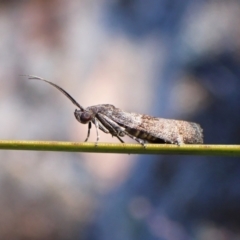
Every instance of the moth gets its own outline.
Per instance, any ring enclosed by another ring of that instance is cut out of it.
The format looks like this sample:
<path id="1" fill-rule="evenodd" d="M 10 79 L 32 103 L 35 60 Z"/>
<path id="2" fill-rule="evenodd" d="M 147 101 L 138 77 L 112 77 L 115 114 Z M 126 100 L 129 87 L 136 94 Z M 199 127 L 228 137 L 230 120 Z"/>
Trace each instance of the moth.
<path id="1" fill-rule="evenodd" d="M 85 142 L 87 142 L 89 138 L 92 125 L 93 123 L 95 126 L 97 135 L 96 144 L 97 145 L 99 138 L 99 129 L 105 133 L 110 134 L 114 137 L 118 138 L 120 142 L 124 143 L 125 142 L 121 139 L 126 135 L 133 139 L 144 146 L 146 142 L 164 144 L 162 143 L 182 145 L 183 144 L 203 144 L 203 131 L 199 124 L 192 122 L 177 120 L 158 118 L 143 114 L 131 113 L 126 112 L 110 104 L 101 104 L 84 108 L 69 94 L 59 86 L 51 82 L 36 76 L 28 76 L 29 79 L 41 80 L 55 87 L 67 97 L 77 108 L 74 113 L 76 120 L 83 124 L 88 124 L 88 130 Z"/>

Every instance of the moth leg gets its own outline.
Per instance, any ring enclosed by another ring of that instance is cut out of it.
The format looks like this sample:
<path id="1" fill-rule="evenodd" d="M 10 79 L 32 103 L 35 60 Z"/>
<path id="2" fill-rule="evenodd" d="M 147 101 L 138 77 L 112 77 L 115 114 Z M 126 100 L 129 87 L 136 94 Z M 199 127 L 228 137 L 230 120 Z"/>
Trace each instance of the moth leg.
<path id="1" fill-rule="evenodd" d="M 117 137 L 121 143 L 125 143 L 124 142 L 117 134 L 116 138 Z"/>
<path id="2" fill-rule="evenodd" d="M 124 141 L 119 137 L 125 135 L 124 133 L 125 131 L 116 123 L 109 118 L 104 115 L 100 114 L 97 115 L 98 119 L 103 126 L 108 129 L 111 134 L 119 139 L 120 142 L 124 143 Z"/>
<path id="3" fill-rule="evenodd" d="M 90 135 L 91 126 L 91 122 L 89 122 L 88 125 L 88 130 L 87 137 L 84 142 L 87 142 Z"/>
<path id="4" fill-rule="evenodd" d="M 108 135 L 109 131 L 109 130 L 105 128 L 103 124 L 99 121 L 98 120 L 98 125 L 99 129 L 105 133 L 107 133 Z M 94 125 L 95 123 L 95 121 L 93 120 Z"/>
<path id="5" fill-rule="evenodd" d="M 100 138 L 98 131 L 99 125 L 99 123 L 97 119 L 95 119 L 95 125 L 97 137 L 95 144 L 96 147 L 98 143 L 98 142 Z"/>
<path id="6" fill-rule="evenodd" d="M 113 136 L 118 136 L 120 131 L 119 128 L 120 128 L 118 124 L 117 126 L 116 122 L 114 125 L 113 121 L 104 115 L 100 114 L 98 114 L 98 118 L 101 123 L 107 128 L 112 135 Z"/>
<path id="7" fill-rule="evenodd" d="M 175 143 L 174 141 L 174 144 L 177 144 L 179 146 L 185 144 L 183 138 L 182 137 L 178 137 Z"/>
<path id="8" fill-rule="evenodd" d="M 115 130 L 111 125 L 106 122 L 105 121 L 105 120 L 100 117 L 99 120 L 99 126 L 100 130 L 101 130 L 106 133 L 110 133 L 113 135 L 111 136 L 116 136 L 122 144 L 123 143 L 125 142 L 119 137 L 119 136 L 112 133 L 113 130 L 114 132 Z M 112 131 L 107 130 L 108 129 L 104 129 L 108 127 L 105 126 L 107 125 L 110 129 L 111 127 Z M 104 125 L 105 123 L 106 125 Z"/>
<path id="9" fill-rule="evenodd" d="M 100 114 L 97 116 L 99 117 L 99 121 L 107 128 L 108 128 L 110 133 L 111 133 L 113 137 L 116 137 L 121 143 L 125 143 L 124 142 L 119 136 L 120 134 L 121 136 L 123 132 L 124 132 L 119 125 L 111 120 L 105 116 L 103 117 L 104 116 L 99 116 Z"/>
<path id="10" fill-rule="evenodd" d="M 145 142 L 146 143 L 144 140 L 137 138 L 133 136 L 127 132 L 125 131 L 124 133 L 129 136 L 129 137 L 133 139 L 139 143 L 145 148 L 146 148 Z"/>
<path id="11" fill-rule="evenodd" d="M 102 120 L 100 117 L 99 121 L 95 120 L 94 119 L 94 123 L 96 127 L 97 128 L 98 128 L 104 132 L 106 133 L 110 133 L 110 132 L 107 128 L 105 124 L 104 126 L 105 121 L 103 124 L 101 120 Z M 124 143 L 124 142 L 119 136 L 115 136 L 119 139 L 120 142 Z M 99 139 L 99 137 L 98 138 L 96 144 L 96 146 Z M 98 130 L 97 132 L 97 136 L 99 136 L 98 133 Z M 111 125 L 110 126 L 111 128 Z"/>

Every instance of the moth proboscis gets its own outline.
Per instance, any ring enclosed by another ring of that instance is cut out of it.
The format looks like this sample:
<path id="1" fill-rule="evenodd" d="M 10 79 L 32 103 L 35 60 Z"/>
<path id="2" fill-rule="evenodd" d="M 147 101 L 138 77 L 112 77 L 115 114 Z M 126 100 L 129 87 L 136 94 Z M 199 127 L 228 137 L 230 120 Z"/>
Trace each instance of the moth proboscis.
<path id="1" fill-rule="evenodd" d="M 56 88 L 66 96 L 77 108 L 74 113 L 76 120 L 83 124 L 88 124 L 88 133 L 85 142 L 89 139 L 92 122 L 95 126 L 97 135 L 95 145 L 97 145 L 99 138 L 98 128 L 105 133 L 110 133 L 113 137 L 117 137 L 121 143 L 125 142 L 121 139 L 126 135 L 133 139 L 144 146 L 146 142 L 164 144 L 162 143 L 182 145 L 183 144 L 203 144 L 203 131 L 199 124 L 187 121 L 159 118 L 158 118 L 143 114 L 131 113 L 126 112 L 109 104 L 101 104 L 84 108 L 69 94 L 59 86 L 51 82 L 39 77 L 28 75 L 28 79 L 40 80 L 48 83 Z"/>

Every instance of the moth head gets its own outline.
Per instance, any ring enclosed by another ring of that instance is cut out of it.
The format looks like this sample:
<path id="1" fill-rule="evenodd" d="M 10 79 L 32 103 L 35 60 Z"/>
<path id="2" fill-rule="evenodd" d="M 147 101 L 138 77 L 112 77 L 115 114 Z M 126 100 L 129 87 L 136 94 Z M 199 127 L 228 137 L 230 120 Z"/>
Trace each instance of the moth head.
<path id="1" fill-rule="evenodd" d="M 90 111 L 88 111 L 84 110 L 84 111 L 76 109 L 74 113 L 74 114 L 76 118 L 80 123 L 85 124 L 89 122 L 94 118 L 94 114 Z"/>

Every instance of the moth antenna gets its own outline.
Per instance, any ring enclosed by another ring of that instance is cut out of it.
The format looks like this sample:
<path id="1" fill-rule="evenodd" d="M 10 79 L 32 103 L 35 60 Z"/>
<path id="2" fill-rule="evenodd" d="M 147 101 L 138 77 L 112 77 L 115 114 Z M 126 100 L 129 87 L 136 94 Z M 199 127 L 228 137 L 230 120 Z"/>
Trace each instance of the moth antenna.
<path id="1" fill-rule="evenodd" d="M 39 77 L 30 75 L 25 75 L 29 78 L 27 79 L 34 80 L 40 80 L 48 83 L 56 88 L 61 92 L 76 106 L 83 111 L 84 111 L 84 108 L 69 94 L 67 92 L 57 85 L 51 82 Z"/>

